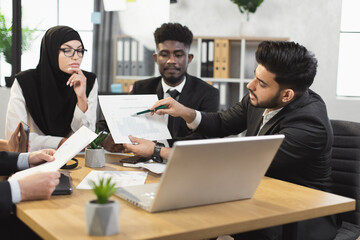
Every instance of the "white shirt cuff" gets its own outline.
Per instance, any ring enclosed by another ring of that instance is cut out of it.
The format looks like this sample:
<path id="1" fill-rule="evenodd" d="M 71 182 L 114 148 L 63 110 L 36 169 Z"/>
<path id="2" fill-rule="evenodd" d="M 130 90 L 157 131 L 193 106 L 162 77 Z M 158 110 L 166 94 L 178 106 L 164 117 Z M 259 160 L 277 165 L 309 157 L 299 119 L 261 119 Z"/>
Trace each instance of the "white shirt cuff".
<path id="1" fill-rule="evenodd" d="M 18 157 L 17 166 L 19 171 L 29 168 L 29 164 L 28 159 L 30 153 L 20 153 Z"/>
<path id="2" fill-rule="evenodd" d="M 13 179 L 12 179 L 8 181 L 10 185 L 11 191 L 11 195 L 13 204 L 19 203 L 21 200 L 21 192 L 19 184 L 17 180 Z"/>
<path id="3" fill-rule="evenodd" d="M 197 129 L 197 128 L 200 124 L 202 117 L 200 112 L 196 110 L 195 109 L 196 115 L 196 116 L 193 122 L 189 123 L 187 123 L 187 127 L 190 129 L 194 130 Z"/>

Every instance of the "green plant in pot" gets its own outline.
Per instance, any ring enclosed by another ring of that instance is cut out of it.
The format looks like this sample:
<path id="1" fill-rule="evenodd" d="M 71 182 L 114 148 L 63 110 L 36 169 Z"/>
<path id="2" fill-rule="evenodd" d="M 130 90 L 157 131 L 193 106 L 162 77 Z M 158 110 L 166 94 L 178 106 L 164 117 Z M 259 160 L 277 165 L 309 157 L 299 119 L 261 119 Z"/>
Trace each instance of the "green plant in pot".
<path id="1" fill-rule="evenodd" d="M 109 133 L 105 131 L 101 131 L 99 134 L 97 130 L 98 136 L 95 140 L 90 143 L 90 148 L 86 148 L 85 151 L 85 165 L 86 167 L 97 168 L 105 166 L 105 154 L 104 150 L 100 145 L 103 140 L 105 140 Z"/>
<path id="2" fill-rule="evenodd" d="M 88 235 L 101 236 L 105 236 L 112 235 L 118 233 L 119 219 L 119 207 L 118 202 L 109 199 L 115 191 L 115 183 L 112 182 L 111 178 L 106 179 L 102 178 L 98 182 L 90 181 L 90 184 L 97 198 L 98 199 L 87 202 L 85 207 L 86 221 L 86 227 Z"/>
<path id="3" fill-rule="evenodd" d="M 12 26 L 7 25 L 7 20 L 5 16 L 0 12 L 0 52 L 4 56 L 5 60 L 6 63 L 12 64 Z M 35 39 L 34 34 L 36 30 L 37 29 L 29 29 L 28 27 L 24 27 L 23 29 L 22 27 L 22 52 L 24 52 L 29 49 L 30 49 L 31 45 L 31 42 Z M 9 77 L 7 77 L 7 87 L 11 87 L 13 80 L 13 78 Z"/>
<path id="4" fill-rule="evenodd" d="M 264 0 L 230 0 L 237 5 L 241 13 L 246 13 L 247 15 L 247 20 L 249 20 L 249 14 L 251 13 L 255 13 L 256 9 L 260 6 L 263 1 Z"/>

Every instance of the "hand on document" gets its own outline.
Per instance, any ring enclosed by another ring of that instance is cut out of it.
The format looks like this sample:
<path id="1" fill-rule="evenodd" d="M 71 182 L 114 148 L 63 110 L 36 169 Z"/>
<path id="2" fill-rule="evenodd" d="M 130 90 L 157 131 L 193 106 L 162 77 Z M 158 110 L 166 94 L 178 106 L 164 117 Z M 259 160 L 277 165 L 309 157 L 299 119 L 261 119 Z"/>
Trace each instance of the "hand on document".
<path id="1" fill-rule="evenodd" d="M 152 157 L 154 151 L 155 143 L 149 140 L 134 137 L 130 135 L 129 138 L 132 143 L 133 144 L 128 144 L 124 143 L 123 146 L 127 151 L 132 152 L 137 156 L 140 156 L 146 158 L 151 158 L 151 155 Z"/>
<path id="2" fill-rule="evenodd" d="M 167 98 L 163 99 L 162 99 L 156 102 L 155 103 L 150 109 L 150 110 L 159 109 L 153 112 L 152 110 L 151 114 L 157 113 L 155 114 L 159 115 L 163 115 L 166 114 L 170 115 L 174 117 L 180 117 L 184 119 L 187 123 L 191 123 L 195 120 L 196 114 L 195 110 L 192 109 L 185 106 L 181 104 L 177 101 L 170 97 Z M 165 108 L 158 109 L 161 106 L 165 106 Z"/>

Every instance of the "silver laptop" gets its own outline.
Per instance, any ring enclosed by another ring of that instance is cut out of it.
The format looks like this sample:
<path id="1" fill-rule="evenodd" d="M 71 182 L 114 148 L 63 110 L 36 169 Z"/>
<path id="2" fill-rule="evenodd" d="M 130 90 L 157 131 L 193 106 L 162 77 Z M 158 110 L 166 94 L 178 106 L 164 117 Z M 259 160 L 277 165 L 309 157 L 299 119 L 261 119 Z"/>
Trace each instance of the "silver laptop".
<path id="1" fill-rule="evenodd" d="M 173 147 L 169 157 L 166 169 L 163 174 L 159 183 L 122 187 L 117 189 L 115 195 L 126 200 L 143 209 L 150 212 L 156 212 L 223 202 L 251 198 L 273 159 L 278 149 L 284 138 L 284 135 L 274 135 L 270 136 L 261 136 L 229 138 L 197 140 L 183 141 L 176 142 Z"/>

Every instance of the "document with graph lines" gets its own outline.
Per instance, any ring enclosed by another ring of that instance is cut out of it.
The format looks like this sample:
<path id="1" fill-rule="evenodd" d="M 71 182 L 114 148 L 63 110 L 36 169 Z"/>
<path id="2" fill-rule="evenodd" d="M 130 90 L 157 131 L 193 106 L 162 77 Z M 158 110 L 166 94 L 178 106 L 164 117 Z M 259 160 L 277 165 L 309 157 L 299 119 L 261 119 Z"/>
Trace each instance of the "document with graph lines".
<path id="1" fill-rule="evenodd" d="M 149 109 L 158 100 L 157 95 L 113 95 L 99 96 L 99 102 L 106 121 L 115 143 L 131 143 L 128 137 L 129 135 L 150 140 L 158 140 L 171 139 L 171 135 L 167 127 L 167 124 L 164 115 L 160 115 L 154 114 L 152 117 L 149 113 L 133 116 L 136 113 Z"/>

